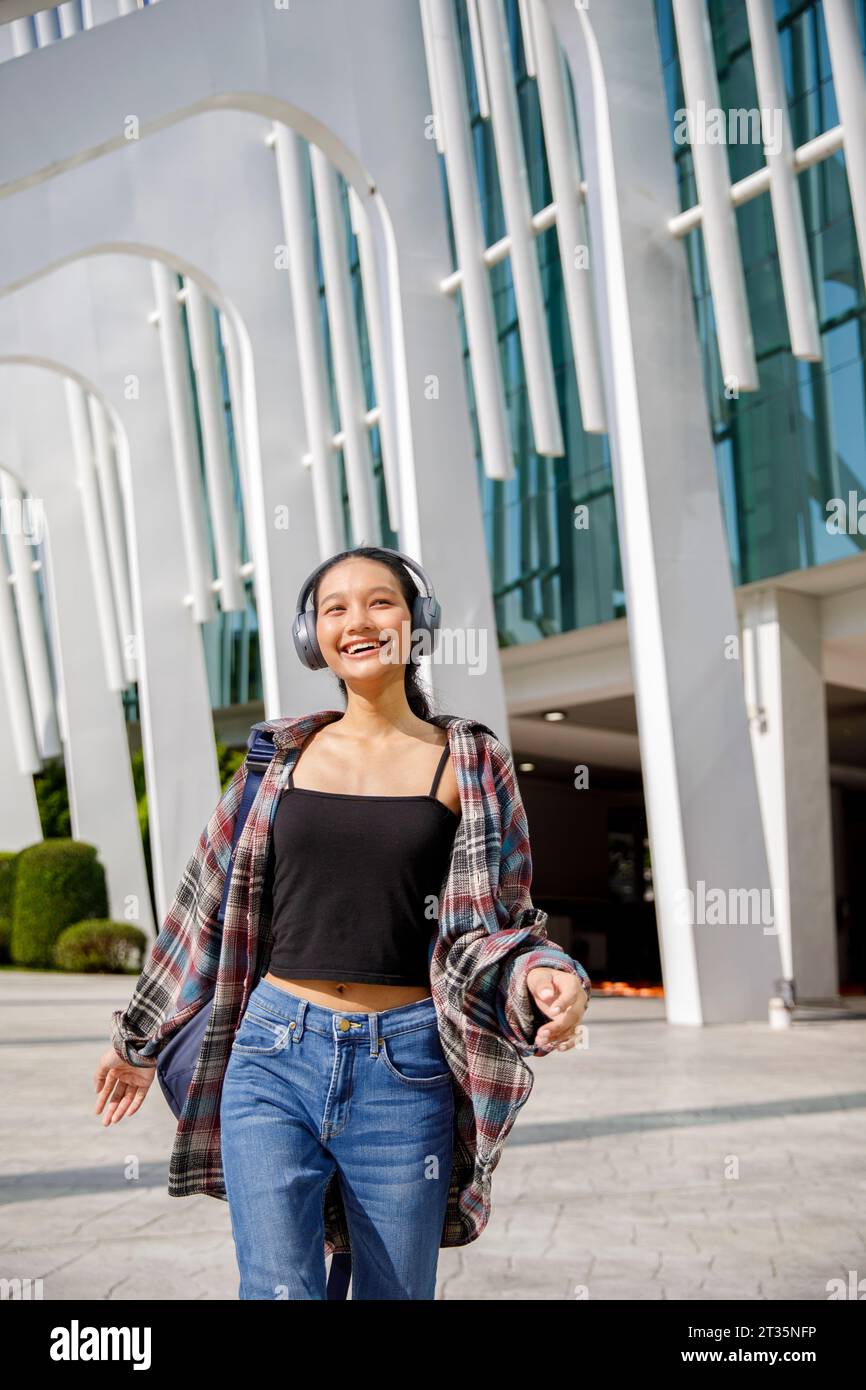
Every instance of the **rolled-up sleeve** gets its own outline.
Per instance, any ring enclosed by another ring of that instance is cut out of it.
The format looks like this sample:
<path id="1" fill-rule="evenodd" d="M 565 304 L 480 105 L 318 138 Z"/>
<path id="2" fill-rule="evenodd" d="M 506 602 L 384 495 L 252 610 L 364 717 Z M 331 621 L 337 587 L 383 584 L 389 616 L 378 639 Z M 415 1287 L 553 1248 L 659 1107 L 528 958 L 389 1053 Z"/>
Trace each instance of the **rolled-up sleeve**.
<path id="1" fill-rule="evenodd" d="M 500 812 L 501 838 L 501 857 L 495 905 L 501 931 L 519 934 L 514 950 L 501 959 L 497 985 L 496 1014 L 503 1034 L 523 1055 L 545 1056 L 551 1049 L 535 1047 L 534 1040 L 537 1031 L 547 1019 L 540 1013 L 528 988 L 527 973 L 534 968 L 543 967 L 569 972 L 577 976 L 588 1000 L 591 994 L 591 983 L 586 969 L 547 936 L 547 914 L 531 902 L 532 860 L 527 817 L 518 786 L 512 757 L 506 746 L 498 740 L 493 745 L 494 776 Z"/>

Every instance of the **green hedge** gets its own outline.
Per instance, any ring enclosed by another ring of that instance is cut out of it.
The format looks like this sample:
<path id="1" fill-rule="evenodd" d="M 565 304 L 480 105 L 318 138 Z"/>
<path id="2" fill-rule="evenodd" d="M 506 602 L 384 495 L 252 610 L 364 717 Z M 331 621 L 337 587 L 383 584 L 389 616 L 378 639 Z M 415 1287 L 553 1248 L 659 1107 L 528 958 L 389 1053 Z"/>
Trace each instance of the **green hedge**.
<path id="1" fill-rule="evenodd" d="M 67 927 L 59 934 L 54 951 L 54 962 L 59 969 L 78 973 L 97 972 L 125 972 L 131 970 L 140 975 L 148 942 L 146 934 L 139 928 L 125 922 L 116 922 L 109 919 L 88 919 Z"/>
<path id="2" fill-rule="evenodd" d="M 0 918 L 11 918 L 14 893 L 14 887 L 19 851 L 0 851 Z"/>
<path id="3" fill-rule="evenodd" d="M 58 937 L 66 927 L 89 918 L 108 918 L 108 904 L 104 870 L 92 845 L 68 839 L 50 839 L 28 847 L 20 852 L 14 893 L 10 955 L 13 962 L 24 966 L 50 968 L 54 963 L 54 948 Z"/>
<path id="4" fill-rule="evenodd" d="M 18 851 L 0 851 L 0 962 L 6 963 L 10 962 L 10 942 L 15 879 L 17 873 Z"/>
<path id="5" fill-rule="evenodd" d="M 83 921 L 106 923 L 109 919 L 104 873 L 93 846 L 70 839 L 70 816 L 63 758 L 48 759 L 34 781 L 44 840 L 16 853 L 0 852 L 0 962 L 50 969 L 54 964 L 54 948 L 62 931 Z M 131 754 L 130 760 L 152 906 L 155 898 L 143 753 L 140 748 Z M 246 747 L 233 748 L 218 740 L 216 744 L 220 784 L 223 792 L 245 758 Z M 115 929 L 130 927 L 128 923 L 115 923 Z M 23 883 L 19 885 L 20 870 L 25 869 Z"/>

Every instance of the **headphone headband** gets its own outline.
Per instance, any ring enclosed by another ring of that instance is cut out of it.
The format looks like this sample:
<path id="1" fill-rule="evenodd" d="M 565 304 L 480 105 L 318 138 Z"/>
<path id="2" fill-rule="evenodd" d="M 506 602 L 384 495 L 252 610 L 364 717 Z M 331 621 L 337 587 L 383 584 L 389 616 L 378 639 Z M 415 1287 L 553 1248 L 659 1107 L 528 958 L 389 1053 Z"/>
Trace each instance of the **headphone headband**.
<path id="1" fill-rule="evenodd" d="M 326 668 L 327 663 L 322 654 L 316 636 L 314 611 L 306 609 L 307 601 L 321 573 L 334 562 L 326 561 L 319 565 L 304 581 L 298 596 L 292 634 L 296 651 L 302 663 L 313 670 Z M 381 551 L 400 560 L 409 571 L 418 575 L 426 589 L 426 594 L 419 592 L 413 601 L 412 610 L 412 632 L 420 631 L 429 634 L 431 651 L 441 616 L 441 606 L 436 596 L 432 582 L 426 572 L 420 564 L 404 553 L 387 547 L 376 547 Z M 375 556 L 358 556 L 375 560 Z M 351 553 L 343 558 L 352 558 Z"/>

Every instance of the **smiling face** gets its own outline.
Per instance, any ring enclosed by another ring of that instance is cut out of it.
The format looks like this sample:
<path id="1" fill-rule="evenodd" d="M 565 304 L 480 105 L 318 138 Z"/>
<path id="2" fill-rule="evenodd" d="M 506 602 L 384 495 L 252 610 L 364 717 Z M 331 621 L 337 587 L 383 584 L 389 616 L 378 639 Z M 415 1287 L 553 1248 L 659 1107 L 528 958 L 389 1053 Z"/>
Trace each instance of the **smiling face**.
<path id="1" fill-rule="evenodd" d="M 404 669 L 411 647 L 411 613 L 396 577 L 387 566 L 369 558 L 359 557 L 343 561 L 329 569 L 319 581 L 316 634 L 323 655 L 330 669 L 349 685 L 370 690 L 381 688 L 393 680 L 404 681 Z"/>

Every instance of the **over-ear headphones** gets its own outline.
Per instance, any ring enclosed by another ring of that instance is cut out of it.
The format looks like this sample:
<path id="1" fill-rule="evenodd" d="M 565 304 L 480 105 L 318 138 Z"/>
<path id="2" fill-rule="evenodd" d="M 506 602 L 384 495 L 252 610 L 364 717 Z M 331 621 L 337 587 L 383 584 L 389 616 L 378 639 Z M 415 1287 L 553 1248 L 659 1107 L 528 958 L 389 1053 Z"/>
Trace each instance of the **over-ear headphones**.
<path id="1" fill-rule="evenodd" d="M 292 634 L 296 651 L 302 664 L 313 670 L 325 668 L 327 663 L 321 652 L 316 634 L 315 612 L 306 608 L 307 601 L 321 573 L 334 562 L 329 560 L 316 568 L 304 582 L 298 596 Z M 441 606 L 436 596 L 431 580 L 421 566 L 407 555 L 386 547 L 377 547 L 382 552 L 396 557 L 410 570 L 419 576 L 426 589 L 426 593 L 418 592 L 412 604 L 411 627 L 411 637 L 414 642 L 418 631 L 429 634 L 429 649 L 431 653 L 441 616 Z M 344 558 L 351 558 L 351 553 Z"/>

